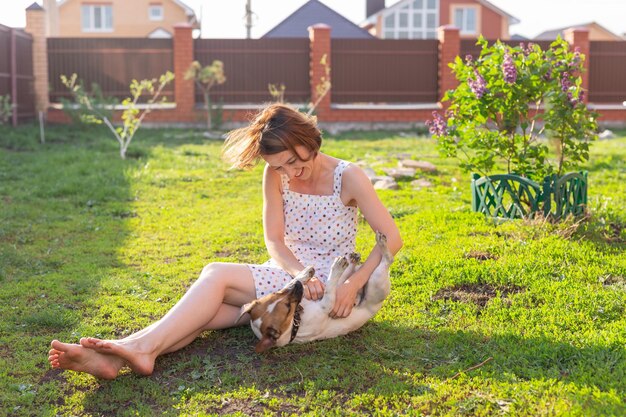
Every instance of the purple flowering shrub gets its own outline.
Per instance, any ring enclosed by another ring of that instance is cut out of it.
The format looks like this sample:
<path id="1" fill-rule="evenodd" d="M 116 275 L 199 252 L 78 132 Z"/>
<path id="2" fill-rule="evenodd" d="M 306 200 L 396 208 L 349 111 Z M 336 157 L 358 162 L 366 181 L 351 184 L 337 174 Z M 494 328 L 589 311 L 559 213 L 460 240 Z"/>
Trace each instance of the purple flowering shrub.
<path id="1" fill-rule="evenodd" d="M 559 38 L 545 51 L 535 44 L 530 43 L 514 47 L 498 42 L 490 46 L 482 37 L 477 41 L 482 49 L 479 57 L 456 58 L 450 65 L 460 84 L 456 89 L 446 92 L 443 100 L 451 102 L 445 116 L 433 111 L 433 118 L 427 124 L 443 155 L 461 158 L 463 169 L 487 175 L 501 169 L 536 180 L 555 173 L 561 175 L 565 170 L 574 168 L 588 160 L 589 141 L 596 139 L 596 114 L 587 109 L 581 84 L 584 56 L 578 51 L 570 51 L 569 44 Z"/>

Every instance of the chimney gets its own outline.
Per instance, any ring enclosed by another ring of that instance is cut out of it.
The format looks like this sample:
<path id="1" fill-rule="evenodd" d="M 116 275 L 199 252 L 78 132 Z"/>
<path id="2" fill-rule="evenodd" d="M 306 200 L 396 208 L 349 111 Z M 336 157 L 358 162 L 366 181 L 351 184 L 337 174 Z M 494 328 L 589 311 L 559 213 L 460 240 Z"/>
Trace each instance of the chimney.
<path id="1" fill-rule="evenodd" d="M 372 15 L 385 8 L 385 0 L 366 0 L 366 18 L 368 18 Z"/>
<path id="2" fill-rule="evenodd" d="M 58 11 L 57 0 L 43 0 L 43 6 L 47 13 L 47 28 L 46 33 L 47 37 L 54 37 L 59 36 L 59 18 Z"/>

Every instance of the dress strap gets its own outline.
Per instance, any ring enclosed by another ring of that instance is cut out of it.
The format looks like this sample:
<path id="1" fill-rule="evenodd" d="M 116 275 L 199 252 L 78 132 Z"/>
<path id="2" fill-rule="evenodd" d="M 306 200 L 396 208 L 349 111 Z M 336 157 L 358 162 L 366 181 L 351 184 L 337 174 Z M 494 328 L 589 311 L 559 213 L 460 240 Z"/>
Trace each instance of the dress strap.
<path id="1" fill-rule="evenodd" d="M 340 161 L 336 168 L 335 167 L 334 176 L 334 180 L 333 191 L 334 195 L 339 196 L 341 192 L 342 182 L 342 178 L 343 172 L 348 165 L 349 164 L 347 161 L 341 160 Z"/>
<path id="2" fill-rule="evenodd" d="M 281 175 L 281 178 L 282 190 L 285 191 L 289 190 L 289 180 L 287 176 L 288 175 Z"/>

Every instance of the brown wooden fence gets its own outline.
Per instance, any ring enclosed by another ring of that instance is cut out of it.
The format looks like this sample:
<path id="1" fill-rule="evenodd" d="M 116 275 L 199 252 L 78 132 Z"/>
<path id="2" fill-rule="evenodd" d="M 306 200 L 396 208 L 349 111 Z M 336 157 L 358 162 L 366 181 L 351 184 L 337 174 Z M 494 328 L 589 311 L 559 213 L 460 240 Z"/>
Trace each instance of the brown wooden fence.
<path id="1" fill-rule="evenodd" d="M 104 95 L 121 99 L 129 96 L 129 84 L 134 79 L 139 80 L 157 78 L 168 70 L 173 72 L 173 47 L 171 39 L 115 38 L 92 39 L 80 38 L 48 38 L 48 45 L 50 96 L 50 102 L 58 102 L 60 97 L 69 97 L 69 92 L 60 79 L 61 75 L 71 76 L 75 72 L 88 89 L 94 83 L 98 84 Z M 173 100 L 173 82 L 165 88 L 164 93 L 169 100 Z"/>
<path id="2" fill-rule="evenodd" d="M 593 103 L 614 103 L 618 104 L 626 101 L 626 42 L 604 41 L 591 41 L 589 55 L 589 101 Z"/>
<path id="3" fill-rule="evenodd" d="M 340 103 L 433 103 L 438 101 L 438 40 L 391 40 L 369 39 L 334 39 L 331 44 L 332 56 L 332 102 Z"/>
<path id="4" fill-rule="evenodd" d="M 15 126 L 18 122 L 33 118 L 35 111 L 35 104 L 33 84 L 32 37 L 21 30 L 0 25 L 0 96 L 10 95 L 14 108 L 12 122 Z"/>
<path id="5" fill-rule="evenodd" d="M 438 101 L 438 40 L 359 40 L 337 39 L 331 43 L 331 55 L 332 103 L 433 103 Z M 206 65 L 217 59 L 224 62 L 227 82 L 212 89 L 213 100 L 229 104 L 263 103 L 271 100 L 267 84 L 284 84 L 286 88 L 285 100 L 302 104 L 310 99 L 309 73 L 310 69 L 310 43 L 308 39 L 197 39 L 193 41 L 195 59 Z M 153 78 L 173 68 L 173 42 L 169 39 L 100 39 L 48 38 L 50 98 L 53 102 L 68 94 L 67 89 L 61 84 L 59 76 L 76 72 L 86 85 L 97 82 L 106 96 L 124 97 L 128 96 L 128 85 L 132 79 Z M 593 103 L 622 103 L 626 97 L 626 42 L 603 42 L 595 41 L 590 43 L 589 64 L 589 101 Z M 33 106 L 31 54 L 32 42 L 29 35 L 0 26 L 0 94 L 10 94 L 14 88 L 11 82 L 11 32 L 16 43 L 17 71 L 15 77 L 20 117 L 32 116 Z M 459 56 L 476 55 L 480 52 L 474 40 L 461 40 Z M 550 41 L 535 42 L 544 49 L 550 46 Z M 165 90 L 168 96 L 173 97 L 173 83 Z M 201 91 L 196 91 L 196 102 L 202 103 Z M 505 41 L 508 45 L 517 46 L 519 41 Z"/>
<path id="6" fill-rule="evenodd" d="M 223 61 L 226 83 L 211 88 L 211 96 L 214 101 L 226 103 L 260 103 L 272 101 L 268 88 L 268 84 L 285 84 L 285 99 L 290 102 L 297 103 L 303 103 L 308 101 L 310 96 L 309 75 L 309 39 L 195 39 L 194 44 L 194 59 L 198 61 L 203 65 L 209 65 L 215 60 Z M 196 102 L 203 102 L 201 91 L 196 90 Z"/>
<path id="7" fill-rule="evenodd" d="M 476 45 L 476 40 L 463 39 L 461 40 L 460 53 L 460 57 L 464 59 L 468 54 L 475 58 L 479 56 L 481 50 L 480 46 Z M 548 49 L 552 41 L 528 41 L 510 40 L 502 41 L 502 43 L 513 47 L 519 46 L 521 42 L 522 43 L 526 44 L 529 42 L 536 44 L 540 46 L 542 50 Z M 495 40 L 488 40 L 490 45 L 496 42 Z"/>

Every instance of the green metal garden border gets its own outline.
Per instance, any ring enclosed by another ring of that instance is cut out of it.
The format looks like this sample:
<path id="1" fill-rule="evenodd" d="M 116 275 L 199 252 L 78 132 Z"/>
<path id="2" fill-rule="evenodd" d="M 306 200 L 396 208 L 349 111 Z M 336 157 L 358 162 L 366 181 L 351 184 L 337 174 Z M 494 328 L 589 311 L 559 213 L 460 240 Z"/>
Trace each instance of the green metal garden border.
<path id="1" fill-rule="evenodd" d="M 541 185 L 527 178 L 511 174 L 494 175 L 482 177 L 477 174 L 472 174 L 471 188 L 472 196 L 472 211 L 483 213 L 489 217 L 510 219 L 531 217 L 540 212 L 547 216 L 561 218 L 571 214 L 577 216 L 584 214 L 587 202 L 588 173 L 585 171 L 566 174 L 560 177 L 553 175 L 545 178 Z"/>

